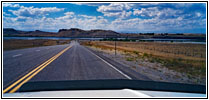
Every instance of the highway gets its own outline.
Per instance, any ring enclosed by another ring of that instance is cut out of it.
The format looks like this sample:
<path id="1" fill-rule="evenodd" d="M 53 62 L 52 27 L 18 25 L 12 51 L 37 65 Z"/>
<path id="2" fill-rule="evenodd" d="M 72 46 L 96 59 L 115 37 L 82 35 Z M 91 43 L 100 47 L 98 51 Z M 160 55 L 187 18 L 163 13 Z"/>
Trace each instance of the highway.
<path id="1" fill-rule="evenodd" d="M 31 81 L 46 81 L 69 80 L 88 80 L 109 79 L 119 79 L 142 80 L 150 80 L 149 78 L 141 74 L 136 72 L 128 67 L 114 61 L 109 58 L 105 57 L 94 51 L 89 48 L 82 46 L 77 42 L 73 41 L 69 44 L 63 45 L 50 46 L 38 47 L 23 49 L 7 51 L 3 51 L 3 85 L 4 93 L 11 93 L 15 92 L 25 83 Z"/>

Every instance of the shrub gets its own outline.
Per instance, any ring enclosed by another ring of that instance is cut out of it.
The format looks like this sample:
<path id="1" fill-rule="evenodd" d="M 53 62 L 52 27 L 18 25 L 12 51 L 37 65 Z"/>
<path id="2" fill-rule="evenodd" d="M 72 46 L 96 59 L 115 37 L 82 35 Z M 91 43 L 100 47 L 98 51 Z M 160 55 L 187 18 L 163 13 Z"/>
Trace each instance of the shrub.
<path id="1" fill-rule="evenodd" d="M 128 61 L 133 61 L 135 59 L 130 57 L 125 59 Z"/>
<path id="2" fill-rule="evenodd" d="M 134 54 L 138 55 L 140 53 L 137 51 L 133 51 Z"/>
<path id="3" fill-rule="evenodd" d="M 149 55 L 150 54 L 144 53 L 143 52 L 143 57 L 148 57 Z"/>

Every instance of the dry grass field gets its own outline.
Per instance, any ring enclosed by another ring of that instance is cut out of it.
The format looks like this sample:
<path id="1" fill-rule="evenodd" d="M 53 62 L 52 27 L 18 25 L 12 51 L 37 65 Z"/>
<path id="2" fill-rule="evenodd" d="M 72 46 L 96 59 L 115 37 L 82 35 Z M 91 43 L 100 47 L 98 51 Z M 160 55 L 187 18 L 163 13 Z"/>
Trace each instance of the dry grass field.
<path id="1" fill-rule="evenodd" d="M 10 50 L 17 49 L 28 48 L 32 47 L 45 46 L 57 45 L 66 44 L 70 42 L 70 40 L 51 40 L 43 39 L 27 40 L 23 40 L 14 39 L 10 40 L 3 40 L 3 50 Z"/>
<path id="2" fill-rule="evenodd" d="M 142 59 L 147 60 L 151 62 L 156 62 L 160 63 L 164 66 L 172 70 L 185 73 L 189 76 L 194 77 L 198 77 L 205 78 L 206 74 L 206 45 L 204 44 L 198 44 L 178 43 L 170 43 L 150 42 L 121 42 L 117 41 L 117 50 L 120 51 L 124 52 L 127 54 L 131 55 L 135 55 L 135 57 L 131 57 L 126 59 L 128 61 L 132 61 L 136 59 Z M 87 42 L 82 42 L 83 45 L 89 46 L 93 46 L 98 48 L 105 49 L 114 50 L 114 41 L 89 41 Z"/>

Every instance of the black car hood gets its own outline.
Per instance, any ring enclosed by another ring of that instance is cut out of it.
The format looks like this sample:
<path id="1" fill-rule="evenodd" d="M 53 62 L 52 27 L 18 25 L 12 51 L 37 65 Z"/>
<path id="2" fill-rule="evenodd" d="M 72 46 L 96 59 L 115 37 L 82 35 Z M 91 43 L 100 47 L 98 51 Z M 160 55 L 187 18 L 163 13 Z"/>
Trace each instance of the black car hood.
<path id="1" fill-rule="evenodd" d="M 42 91 L 47 91 L 66 90 L 107 90 L 124 89 L 143 90 L 162 91 L 178 92 L 197 93 L 206 93 L 206 86 L 202 85 L 187 84 L 179 83 L 158 82 L 154 81 L 149 81 L 135 80 L 117 79 L 105 80 L 107 79 L 103 80 L 79 80 L 61 81 L 47 81 L 29 82 L 25 83 L 18 91 L 19 92 L 23 92 Z"/>

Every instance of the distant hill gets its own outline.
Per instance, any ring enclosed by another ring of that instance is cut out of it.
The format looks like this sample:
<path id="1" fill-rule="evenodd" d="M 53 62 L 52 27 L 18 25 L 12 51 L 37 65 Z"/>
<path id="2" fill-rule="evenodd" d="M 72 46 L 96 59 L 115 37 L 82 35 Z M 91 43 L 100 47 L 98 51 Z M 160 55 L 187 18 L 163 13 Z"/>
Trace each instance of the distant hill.
<path id="1" fill-rule="evenodd" d="M 32 31 L 22 31 L 16 30 L 12 28 L 4 28 L 3 31 L 4 36 L 48 36 L 65 37 L 109 37 L 107 38 L 114 37 L 120 35 L 119 33 L 109 30 L 84 30 L 76 28 L 66 29 L 60 29 L 57 33 L 55 32 L 46 32 L 38 30 Z"/>
<path id="2" fill-rule="evenodd" d="M 26 31 L 16 30 L 12 28 L 4 28 L 3 31 L 3 35 L 6 36 L 56 36 L 56 33 L 54 32 L 46 32 L 38 30 L 32 31 Z"/>
<path id="3" fill-rule="evenodd" d="M 26 31 L 16 30 L 12 28 L 4 28 L 3 31 L 3 35 L 6 36 L 41 36 L 58 37 L 66 37 L 83 38 L 115 38 L 116 36 L 119 38 L 125 38 L 140 39 L 149 38 L 174 39 L 191 39 L 206 40 L 206 35 L 204 34 L 195 34 L 175 33 L 172 34 L 168 33 L 120 33 L 110 30 L 103 30 L 99 29 L 91 30 L 84 30 L 76 28 L 66 29 L 61 29 L 57 32 L 47 32 L 38 30 L 32 31 Z"/>
<path id="4" fill-rule="evenodd" d="M 34 30 L 36 31 L 29 31 L 24 33 L 24 34 L 37 35 L 44 35 L 57 34 L 54 32 L 46 32 L 38 30 Z"/>
<path id="5" fill-rule="evenodd" d="M 59 30 L 57 35 L 63 37 L 114 37 L 121 34 L 118 33 L 110 30 L 83 30 L 76 28 L 72 28 L 70 29 L 61 29 Z"/>
<path id="6" fill-rule="evenodd" d="M 4 28 L 3 31 L 4 36 L 6 34 L 10 35 L 9 34 L 13 35 L 11 34 L 21 34 L 21 32 L 16 30 L 12 28 Z"/>

